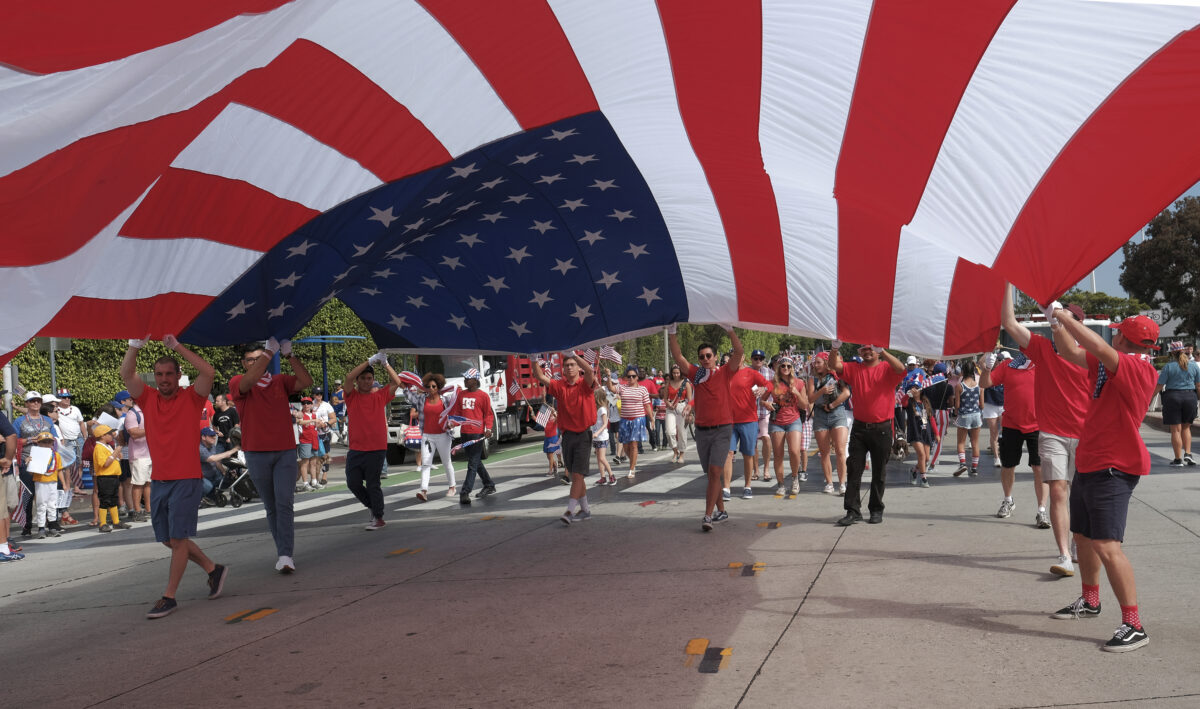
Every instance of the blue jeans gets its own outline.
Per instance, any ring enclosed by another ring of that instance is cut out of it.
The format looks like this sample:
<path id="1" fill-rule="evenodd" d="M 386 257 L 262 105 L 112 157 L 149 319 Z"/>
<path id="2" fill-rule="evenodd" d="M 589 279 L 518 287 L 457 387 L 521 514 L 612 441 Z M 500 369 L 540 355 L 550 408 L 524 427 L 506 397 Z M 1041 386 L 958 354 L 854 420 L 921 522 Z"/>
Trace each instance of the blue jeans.
<path id="1" fill-rule="evenodd" d="M 294 499 L 298 467 L 295 448 L 279 451 L 244 451 L 250 477 L 264 505 L 268 526 L 275 543 L 277 556 L 293 556 L 294 546 Z"/>
<path id="2" fill-rule="evenodd" d="M 467 455 L 467 473 L 459 495 L 467 495 L 472 491 L 477 474 L 484 487 L 494 487 L 494 484 L 482 461 L 483 442 L 464 448 Z M 463 434 L 462 439 L 466 441 L 482 438 L 482 434 Z"/>

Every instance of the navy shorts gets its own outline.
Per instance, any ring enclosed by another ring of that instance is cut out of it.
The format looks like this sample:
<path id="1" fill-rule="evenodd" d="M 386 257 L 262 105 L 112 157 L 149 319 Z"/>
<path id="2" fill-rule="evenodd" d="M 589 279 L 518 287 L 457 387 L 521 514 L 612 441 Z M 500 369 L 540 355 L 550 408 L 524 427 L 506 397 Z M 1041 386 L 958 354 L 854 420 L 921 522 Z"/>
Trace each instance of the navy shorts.
<path id="1" fill-rule="evenodd" d="M 929 426 L 918 416 L 911 413 L 907 416 L 906 428 L 907 440 L 911 443 L 919 443 L 927 445 L 933 445 L 933 438 Z"/>
<path id="2" fill-rule="evenodd" d="M 198 509 L 205 490 L 203 477 L 175 480 L 151 480 L 151 521 L 157 542 L 166 542 L 171 539 L 183 539 L 197 536 Z"/>
<path id="3" fill-rule="evenodd" d="M 1076 472 L 1070 494 L 1070 530 L 1092 540 L 1113 540 L 1123 542 L 1129 503 L 1132 493 L 1140 477 L 1110 468 L 1094 472 Z"/>

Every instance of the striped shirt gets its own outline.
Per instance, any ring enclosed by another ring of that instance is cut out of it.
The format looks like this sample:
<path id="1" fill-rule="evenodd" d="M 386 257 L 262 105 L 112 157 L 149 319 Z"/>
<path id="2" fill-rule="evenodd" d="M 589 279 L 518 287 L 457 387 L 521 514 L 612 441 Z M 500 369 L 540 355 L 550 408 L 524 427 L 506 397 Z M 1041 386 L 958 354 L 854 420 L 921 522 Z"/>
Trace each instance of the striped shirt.
<path id="1" fill-rule="evenodd" d="M 629 386 L 618 383 L 618 394 L 620 398 L 620 410 L 622 419 L 631 419 L 644 418 L 646 415 L 645 411 L 650 402 L 648 390 L 642 386 Z"/>

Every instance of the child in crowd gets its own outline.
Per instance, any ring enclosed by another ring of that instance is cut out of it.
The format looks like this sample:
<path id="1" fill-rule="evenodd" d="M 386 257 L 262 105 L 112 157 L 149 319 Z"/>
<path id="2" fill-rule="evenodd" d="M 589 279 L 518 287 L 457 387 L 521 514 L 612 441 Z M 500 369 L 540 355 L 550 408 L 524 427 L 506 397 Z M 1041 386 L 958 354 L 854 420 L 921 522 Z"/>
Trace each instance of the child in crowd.
<path id="1" fill-rule="evenodd" d="M 543 452 L 547 455 L 548 463 L 548 468 L 547 477 L 557 477 L 558 473 L 559 465 L 557 457 L 561 448 L 557 425 L 557 414 L 552 410 L 548 420 L 544 428 L 544 433 Z M 568 478 L 565 482 L 569 482 Z"/>
<path id="2" fill-rule="evenodd" d="M 95 442 L 92 453 L 93 479 L 98 498 L 98 517 L 100 524 L 98 531 L 102 533 L 109 533 L 115 529 L 130 529 L 131 524 L 121 521 L 118 512 L 118 501 L 120 485 L 120 445 L 114 441 L 113 430 L 104 424 L 97 424 L 92 431 Z"/>
<path id="3" fill-rule="evenodd" d="M 594 393 L 597 410 L 597 419 L 593 431 L 593 445 L 596 455 L 600 478 L 595 485 L 616 485 L 616 479 L 607 457 L 607 451 L 609 439 L 608 393 L 602 388 L 597 388 Z"/>
<path id="4" fill-rule="evenodd" d="M 44 474 L 30 471 L 35 488 L 35 500 L 36 508 L 34 521 L 38 529 L 36 539 L 45 539 L 48 535 L 54 537 L 61 536 L 57 513 L 58 484 L 64 468 L 63 460 L 60 454 L 53 451 L 55 440 L 53 434 L 48 431 L 42 431 L 36 435 L 34 442 L 36 446 L 53 450 Z"/>

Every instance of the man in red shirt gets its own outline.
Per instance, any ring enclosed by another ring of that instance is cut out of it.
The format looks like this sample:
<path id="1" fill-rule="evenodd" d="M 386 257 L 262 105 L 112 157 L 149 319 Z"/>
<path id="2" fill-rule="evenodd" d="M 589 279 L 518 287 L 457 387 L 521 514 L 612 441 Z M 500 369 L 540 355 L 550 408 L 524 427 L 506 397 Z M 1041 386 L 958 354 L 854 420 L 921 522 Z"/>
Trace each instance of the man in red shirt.
<path id="1" fill-rule="evenodd" d="M 1148 353 L 1157 349 L 1158 325 L 1147 316 L 1134 316 L 1109 326 L 1117 330 L 1110 345 L 1054 302 L 1043 311 L 1052 325 L 1056 319 L 1062 327 L 1054 333 L 1060 356 L 1078 366 L 1087 367 L 1091 397 L 1076 455 L 1076 473 L 1070 492 L 1070 527 L 1075 536 L 1082 584 L 1082 597 L 1051 616 L 1060 619 L 1094 617 L 1100 614 L 1099 575 L 1102 565 L 1122 609 L 1122 624 L 1102 649 L 1111 652 L 1133 651 L 1149 643 L 1139 618 L 1134 571 L 1122 548 L 1129 502 L 1134 488 L 1150 468 L 1149 454 L 1139 429 L 1152 397 L 1158 376 Z"/>
<path id="2" fill-rule="evenodd" d="M 480 390 L 480 372 L 475 368 L 470 368 L 463 374 L 465 389 L 457 392 L 455 400 L 445 414 L 466 419 L 461 425 L 461 438 L 464 443 L 490 438 L 494 424 L 494 415 L 490 398 L 487 393 Z M 476 497 L 482 498 L 495 493 L 496 488 L 482 460 L 483 443 L 477 443 L 464 448 L 467 458 L 467 472 L 460 495 L 460 505 L 471 505 L 470 493 L 478 474 L 484 486 Z"/>
<path id="3" fill-rule="evenodd" d="M 183 357 L 197 372 L 195 383 L 188 387 L 179 387 L 181 372 L 178 361 L 170 356 L 160 357 L 153 365 L 155 388 L 147 387 L 136 373 L 137 355 L 148 339 L 131 339 L 120 368 L 120 373 L 126 388 L 143 413 L 146 437 L 154 464 L 151 474 L 151 520 L 156 540 L 171 549 L 168 583 L 162 596 L 147 614 L 148 619 L 164 617 L 177 610 L 175 595 L 189 560 L 201 566 L 208 576 L 209 600 L 221 596 L 227 573 L 226 567 L 211 561 L 191 539 L 197 534 L 198 512 L 204 489 L 199 459 L 200 431 L 195 425 L 211 390 L 215 374 L 214 368 L 202 358 L 179 343 L 172 334 L 163 337 L 163 344 Z"/>
<path id="4" fill-rule="evenodd" d="M 383 519 L 384 505 L 380 479 L 386 457 L 387 437 L 387 407 L 402 383 L 398 375 L 390 365 L 385 354 L 380 352 L 354 368 L 346 375 L 345 380 L 354 382 L 354 387 L 344 393 L 348 419 L 348 450 L 345 463 L 347 486 L 359 501 L 371 511 L 372 519 L 365 529 L 372 532 L 386 526 Z M 389 382 L 381 388 L 375 388 L 375 370 L 376 366 L 385 367 Z"/>
<path id="5" fill-rule="evenodd" d="M 1006 286 L 1001 318 L 1002 327 L 1034 364 L 1034 401 L 1039 432 L 1037 454 L 1041 462 L 1040 471 L 1041 479 L 1049 487 L 1049 520 L 1058 550 L 1057 562 L 1050 567 L 1050 573 L 1059 576 L 1073 576 L 1075 572 L 1069 547 L 1069 493 L 1075 469 L 1075 455 L 1090 400 L 1090 391 L 1087 380 L 1087 370 L 1058 356 L 1050 340 L 1032 332 L 1017 320 L 1014 312 L 1011 286 Z M 1003 422 L 1009 423 L 1007 412 Z M 1062 326 L 1056 323 L 1051 330 Z"/>
<path id="6" fill-rule="evenodd" d="M 288 397 L 312 385 L 312 379 L 300 359 L 292 353 L 290 340 L 277 341 L 272 337 L 264 347 L 250 347 L 243 353 L 242 362 L 244 374 L 231 377 L 229 388 L 242 428 L 242 445 L 250 477 L 264 505 L 267 523 L 275 545 L 277 556 L 276 571 L 286 574 L 294 572 L 294 497 L 298 471 L 293 421 Z M 288 360 L 295 374 L 273 374 L 267 371 L 277 352 Z"/>
<path id="7" fill-rule="evenodd" d="M 563 352 L 561 356 L 562 379 L 552 380 L 541 367 L 532 367 L 534 375 L 546 388 L 547 393 L 555 398 L 561 450 L 565 468 L 571 478 L 571 488 L 566 511 L 560 519 L 565 525 L 590 518 L 590 509 L 586 496 L 585 478 L 589 471 L 592 448 L 592 429 L 596 423 L 597 410 L 593 392 L 595 385 L 594 372 L 584 358 L 572 352 Z"/>
<path id="8" fill-rule="evenodd" d="M 858 351 L 863 363 L 843 362 L 840 353 L 841 342 L 834 339 L 828 364 L 830 370 L 837 373 L 850 388 L 854 414 L 848 447 L 846 492 L 844 496 L 845 516 L 837 521 L 838 526 L 848 526 L 862 520 L 860 496 L 861 479 L 865 468 L 867 453 L 871 454 L 872 476 L 869 503 L 869 524 L 882 523 L 884 506 L 883 499 L 886 482 L 886 466 L 891 451 L 894 414 L 895 388 L 903 379 L 906 373 L 904 364 L 884 348 L 867 345 L 861 346 Z"/>
<path id="9" fill-rule="evenodd" d="M 1043 482 L 1039 446 L 1039 426 L 1035 406 L 1035 389 L 1036 367 L 1033 361 L 1021 352 L 1011 360 L 1006 360 L 996 367 L 996 355 L 989 353 L 981 364 L 980 388 L 1004 385 L 1005 407 L 999 443 L 1003 499 L 996 516 L 1000 518 L 1010 517 L 1016 505 L 1012 495 L 1015 479 L 1015 468 L 1020 462 L 1022 447 L 1027 450 L 1028 460 L 1034 474 L 1035 495 L 1038 507 L 1034 525 L 1043 529 L 1051 527 L 1045 507 L 1047 491 Z"/>
<path id="10" fill-rule="evenodd" d="M 724 480 L 723 499 L 728 499 L 731 485 L 733 460 L 739 449 L 743 457 L 744 480 L 743 499 L 750 499 L 752 495 L 751 480 L 757 461 L 756 455 L 759 429 L 759 396 L 767 393 L 768 380 L 755 368 L 762 363 L 757 360 L 752 367 L 742 366 L 730 377 L 729 394 L 732 425 L 728 456 L 724 468 Z M 760 388 L 757 394 L 754 387 Z"/>
<path id="11" fill-rule="evenodd" d="M 702 531 L 711 531 L 714 523 L 728 520 L 722 497 L 724 463 L 728 455 L 729 442 L 732 434 L 732 422 L 729 387 L 731 376 L 741 367 L 743 359 L 743 345 L 731 326 L 724 326 L 734 348 L 726 366 L 718 368 L 716 350 L 710 343 L 701 343 L 697 349 L 700 365 L 693 365 L 682 355 L 677 338 L 675 324 L 668 327 L 668 340 L 671 356 L 692 383 L 695 391 L 695 442 L 701 465 L 707 476 L 705 511 L 702 521 Z"/>

